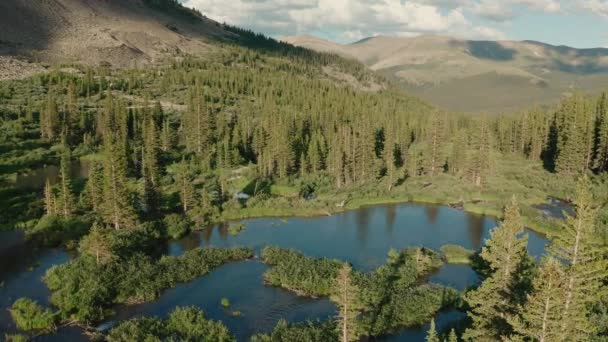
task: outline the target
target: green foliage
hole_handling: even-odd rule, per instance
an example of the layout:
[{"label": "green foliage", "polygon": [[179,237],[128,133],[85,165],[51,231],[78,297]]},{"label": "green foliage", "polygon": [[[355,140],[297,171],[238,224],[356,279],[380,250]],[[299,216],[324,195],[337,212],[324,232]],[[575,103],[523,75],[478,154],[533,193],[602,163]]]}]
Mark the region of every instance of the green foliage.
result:
[{"label": "green foliage", "polygon": [[5,337],[5,341],[8,342],[28,342],[29,340],[29,339],[26,335],[18,334],[6,334]]},{"label": "green foliage", "polygon": [[[441,257],[431,250],[423,248],[413,248],[399,252],[393,250],[389,254],[387,264],[370,273],[353,272],[353,283],[361,292],[355,295],[364,310],[357,323],[362,333],[373,336],[383,335],[404,327],[424,324],[441,309],[456,304],[459,298],[457,291],[437,285],[420,285],[420,280],[441,266]],[[275,247],[268,247],[263,250],[262,257],[263,261],[272,267],[265,274],[265,280],[272,285],[282,287],[306,296],[327,296],[333,293],[335,279],[344,263],[326,258],[311,258],[294,251]]]},{"label": "green foliage", "polygon": [[443,256],[447,263],[458,264],[469,264],[471,261],[471,259],[475,253],[475,251],[469,250],[461,246],[457,245],[449,245],[449,244],[441,247],[440,249]]},{"label": "green foliage", "polygon": [[166,256],[156,260],[133,249],[128,255],[118,248],[114,254],[121,257],[116,262],[98,263],[93,256],[82,256],[64,265],[55,266],[48,271],[44,280],[52,293],[51,300],[64,316],[83,322],[97,321],[107,316],[109,307],[115,303],[139,303],[156,299],[163,290],[174,286],[179,283],[191,281],[230,261],[243,260],[252,256],[252,251],[245,248],[226,249],[214,248],[200,248],[189,251],[180,257]]},{"label": "green foliage", "polygon": [[88,222],[84,222],[81,218],[72,218],[66,219],[56,215],[52,215],[42,217],[33,228],[26,231],[26,238],[40,246],[55,247],[72,240],[77,240],[88,232],[90,225]]},{"label": "green foliage", "polygon": [[183,341],[226,342],[235,341],[235,339],[221,322],[214,321],[206,319],[203,311],[193,307],[177,307],[169,316],[167,320],[161,320],[157,318],[149,318],[145,317],[128,320],[120,324],[109,332],[107,340],[113,342],[146,341],[172,341],[176,340]]},{"label": "green foliage", "polygon": [[310,322],[298,324],[290,324],[284,320],[280,320],[270,334],[260,334],[252,337],[252,342],[285,342],[298,341],[307,342],[330,341],[339,341],[339,336],[337,327],[335,323],[331,321],[323,322]]},{"label": "green foliage", "polygon": [[229,306],[231,305],[229,299],[225,298],[222,298],[221,301],[221,306],[225,308],[231,307]]},{"label": "green foliage", "polygon": [[246,230],[246,226],[243,224],[235,224],[237,225],[232,225],[228,227],[228,231],[232,236],[236,236],[237,235],[241,232]]},{"label": "green foliage", "polygon": [[523,223],[516,200],[514,199],[505,207],[503,223],[491,232],[491,236],[482,250],[481,257],[488,265],[491,273],[487,279],[475,290],[467,293],[466,300],[471,308],[469,314],[474,324],[464,333],[464,338],[488,341],[511,335],[513,329],[507,321],[507,317],[515,312],[517,305],[521,303],[522,298],[521,291],[527,290],[529,280],[526,269],[529,268],[529,258],[527,254],[527,236],[519,237],[523,232]]},{"label": "green foliage", "polygon": [[318,297],[323,296],[329,296],[332,290],[333,282],[339,270],[343,263],[337,260],[325,259],[327,258],[316,259],[307,257],[300,253],[293,250],[282,249],[277,247],[267,247],[263,249],[261,256],[263,261],[273,267],[264,274],[264,281],[271,285],[285,288],[304,296]]},{"label": "green foliage", "polygon": [[190,230],[190,226],[191,224],[188,219],[181,215],[175,214],[169,214],[163,218],[164,223],[167,231],[167,235],[173,239],[178,239],[186,235]]},{"label": "green foliage", "polygon": [[24,331],[36,331],[49,332],[55,330],[55,316],[50,309],[45,309],[36,302],[27,298],[21,298],[14,302],[14,303],[9,310],[12,318],[18,328]]}]

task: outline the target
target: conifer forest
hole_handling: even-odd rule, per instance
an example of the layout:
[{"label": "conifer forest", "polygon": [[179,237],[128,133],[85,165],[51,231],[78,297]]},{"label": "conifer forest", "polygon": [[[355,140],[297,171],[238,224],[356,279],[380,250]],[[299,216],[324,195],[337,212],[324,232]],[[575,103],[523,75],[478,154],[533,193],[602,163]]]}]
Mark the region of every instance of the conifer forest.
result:
[{"label": "conifer forest", "polygon": [[[42,293],[7,297],[0,340],[23,341],[50,338],[73,340],[67,332],[92,341],[380,341],[413,328],[423,333],[425,341],[604,341],[608,339],[608,92],[594,94],[576,90],[555,103],[502,114],[471,114],[444,110],[409,94],[395,83],[351,59],[296,47],[237,27],[223,25],[241,39],[213,42],[214,49],[203,56],[184,55],[139,68],[116,68],[111,65],[56,64],[31,77],[0,81],[0,231],[4,234],[21,232],[31,253],[61,251],[67,255],[34,278]],[[259,222],[278,222],[268,234],[280,234],[285,225],[300,219],[303,243],[309,243],[306,226],[373,206],[400,205],[404,202],[447,211],[452,215],[486,217],[494,223],[477,246],[446,245],[440,248],[417,243],[404,249],[392,242],[368,268],[343,256],[298,250],[297,245],[261,242],[237,243],[257,234]],[[230,329],[253,317],[239,304],[239,298],[213,288],[222,299],[211,308],[184,301],[157,315],[118,315],[127,307],[146,307],[197,282],[202,283],[230,267],[253,264],[261,268],[259,286],[331,308],[328,315],[279,316],[270,328],[241,334]],[[432,279],[447,264],[461,264],[477,280],[459,289]],[[196,244],[177,254],[166,250],[167,243],[212,233],[218,226],[226,243]],[[0,256],[0,291],[10,289],[13,256]],[[548,242],[539,256],[531,253],[532,234]],[[182,11],[182,6],[171,1],[148,1],[150,6]],[[555,216],[538,209],[550,200],[563,205]],[[458,319],[440,323],[441,313],[452,312]],[[208,310],[222,311],[230,320],[222,320]],[[350,239],[331,240],[338,250]],[[34,274],[39,267],[34,260],[28,266]],[[196,19],[201,13],[187,12]]]}]

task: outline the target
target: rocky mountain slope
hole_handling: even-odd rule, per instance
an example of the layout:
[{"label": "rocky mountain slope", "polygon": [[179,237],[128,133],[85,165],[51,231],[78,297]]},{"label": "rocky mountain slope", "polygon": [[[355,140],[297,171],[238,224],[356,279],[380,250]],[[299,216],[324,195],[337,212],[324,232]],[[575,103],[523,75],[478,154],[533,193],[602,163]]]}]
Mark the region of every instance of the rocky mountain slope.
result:
[{"label": "rocky mountain slope", "polygon": [[472,41],[440,36],[421,36],[412,38],[392,37],[371,37],[352,44],[341,45],[310,36],[295,36],[282,39],[295,45],[326,52],[332,52],[361,61],[371,68],[400,83],[408,90],[436,104],[453,110],[468,111],[488,111],[495,112],[513,110],[531,105],[552,103],[561,96],[579,90],[594,92],[608,87],[608,49],[578,49],[562,46],[555,46],[533,41]]},{"label": "rocky mountain slope", "polygon": [[[209,41],[220,39],[229,38],[231,34],[225,30],[223,26],[196,13],[181,7],[170,0],[3,0],[0,3],[0,55],[17,57],[22,59],[52,63],[63,62],[74,62],[94,64],[103,62],[118,66],[137,66],[157,60],[167,55],[187,54],[202,54],[210,49]],[[5,61],[4,65],[8,70],[10,63]]]}]

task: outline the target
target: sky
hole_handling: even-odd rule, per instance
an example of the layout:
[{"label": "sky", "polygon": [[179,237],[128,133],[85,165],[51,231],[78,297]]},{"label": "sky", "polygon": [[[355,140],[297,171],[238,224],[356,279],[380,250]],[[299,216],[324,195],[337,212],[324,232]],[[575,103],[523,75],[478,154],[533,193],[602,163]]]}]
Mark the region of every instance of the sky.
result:
[{"label": "sky", "polygon": [[556,45],[566,45],[581,48],[608,47],[608,0],[181,0],[185,6],[196,8],[211,19],[254,30],[276,38],[293,35],[310,34],[341,43],[353,42],[367,37],[379,35],[398,36],[414,36],[424,34],[439,34],[471,39],[504,40],[534,40]]}]

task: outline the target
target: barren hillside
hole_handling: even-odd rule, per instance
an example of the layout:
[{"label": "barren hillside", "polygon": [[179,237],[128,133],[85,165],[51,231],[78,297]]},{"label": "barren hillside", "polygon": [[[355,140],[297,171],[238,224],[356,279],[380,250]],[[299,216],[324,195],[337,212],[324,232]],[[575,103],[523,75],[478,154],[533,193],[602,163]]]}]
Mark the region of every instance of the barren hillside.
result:
[{"label": "barren hillside", "polygon": [[511,110],[536,104],[552,103],[561,96],[579,90],[594,92],[608,87],[608,49],[577,49],[529,41],[471,41],[439,36],[422,36],[413,38],[391,37],[378,37],[368,38],[352,44],[340,45],[310,36],[302,37],[287,37],[282,39],[295,45],[322,51],[331,51],[338,54],[358,59],[374,70],[401,83],[408,90],[434,103],[452,110],[471,111],[497,111]]},{"label": "barren hillside", "polygon": [[149,0],[1,0],[0,5],[0,55],[45,62],[64,62],[68,61],[93,64],[107,62],[115,66],[131,66],[144,64],[158,59],[166,55],[195,54],[205,53],[210,47],[208,41],[219,38],[226,38],[230,36],[219,24],[188,10],[178,8],[162,9]]}]

